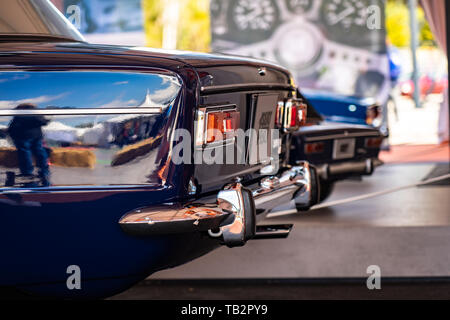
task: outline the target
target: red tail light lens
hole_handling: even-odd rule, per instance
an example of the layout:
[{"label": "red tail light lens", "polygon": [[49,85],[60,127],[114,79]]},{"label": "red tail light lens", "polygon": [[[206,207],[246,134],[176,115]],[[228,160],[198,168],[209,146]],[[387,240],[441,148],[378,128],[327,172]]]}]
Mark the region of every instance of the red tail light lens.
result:
[{"label": "red tail light lens", "polygon": [[305,125],[306,121],[307,111],[307,106],[300,100],[288,100],[285,104],[285,109],[284,113],[285,115],[284,124],[285,130],[290,131],[295,131],[301,126]]},{"label": "red tail light lens", "polygon": [[324,152],[324,149],[325,145],[323,142],[320,142],[316,143],[311,143],[305,144],[305,154],[309,154],[320,153]]},{"label": "red tail light lens", "polygon": [[206,143],[211,143],[218,142],[230,139],[236,136],[236,131],[239,127],[240,117],[240,113],[237,111],[220,111],[208,112],[205,110],[199,110],[197,117],[198,121],[197,126],[196,145],[202,145]]}]

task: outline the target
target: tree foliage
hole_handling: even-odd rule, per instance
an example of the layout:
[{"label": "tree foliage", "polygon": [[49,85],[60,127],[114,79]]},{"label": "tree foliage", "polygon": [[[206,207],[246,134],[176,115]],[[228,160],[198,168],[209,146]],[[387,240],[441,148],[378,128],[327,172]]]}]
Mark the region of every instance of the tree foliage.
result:
[{"label": "tree foliage", "polygon": [[[183,50],[202,51],[206,52],[209,51],[210,37],[209,0],[178,0],[180,5],[180,18],[176,23],[178,24],[177,33],[177,49]],[[159,48],[162,46],[163,28],[163,20],[164,0],[142,0],[142,6],[144,13],[144,27],[148,46]]]},{"label": "tree foliage", "polygon": [[[405,47],[410,45],[410,27],[409,10],[405,1],[399,0],[388,0],[386,6],[386,27],[389,41],[394,45],[398,47]],[[429,25],[425,18],[422,8],[418,7],[416,11],[419,33],[419,41],[420,45],[430,45],[434,46],[435,42]]]}]

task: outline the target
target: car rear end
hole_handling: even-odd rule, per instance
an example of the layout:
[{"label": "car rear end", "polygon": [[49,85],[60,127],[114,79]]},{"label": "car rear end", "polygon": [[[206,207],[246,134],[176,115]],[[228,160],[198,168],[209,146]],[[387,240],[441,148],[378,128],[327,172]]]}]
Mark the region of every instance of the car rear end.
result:
[{"label": "car rear end", "polygon": [[382,164],[378,157],[380,147],[384,138],[378,130],[367,126],[349,125],[325,122],[301,128],[293,136],[293,143],[291,151],[291,159],[297,159],[296,161],[306,160],[315,165],[322,180],[337,180],[347,178],[351,176],[371,175],[376,167]]}]

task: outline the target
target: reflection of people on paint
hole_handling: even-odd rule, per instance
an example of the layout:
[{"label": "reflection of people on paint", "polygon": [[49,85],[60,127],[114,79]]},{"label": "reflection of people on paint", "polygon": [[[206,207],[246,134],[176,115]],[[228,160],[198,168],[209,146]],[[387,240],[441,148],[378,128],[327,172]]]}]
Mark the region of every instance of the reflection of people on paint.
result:
[{"label": "reflection of people on paint", "polygon": [[[15,116],[9,126],[8,132],[12,139],[17,150],[20,171],[22,176],[33,176],[34,167],[32,157],[34,156],[36,163],[36,165],[39,169],[39,176],[43,186],[49,186],[50,182],[49,177],[50,175],[48,163],[48,154],[43,145],[43,139],[42,126],[45,126],[49,121],[42,116],[36,115],[32,115],[28,116]],[[16,107],[16,110],[29,110],[36,109],[35,105],[26,103]]]}]

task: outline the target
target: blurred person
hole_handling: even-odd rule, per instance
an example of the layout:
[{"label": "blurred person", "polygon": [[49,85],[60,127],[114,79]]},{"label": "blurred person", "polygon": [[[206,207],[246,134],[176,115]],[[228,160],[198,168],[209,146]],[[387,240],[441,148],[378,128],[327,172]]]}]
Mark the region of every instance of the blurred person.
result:
[{"label": "blurred person", "polygon": [[[43,144],[43,138],[42,127],[48,124],[49,120],[42,116],[38,115],[27,115],[23,116],[15,116],[9,125],[8,132],[17,150],[19,166],[22,177],[32,177],[34,172],[33,157],[34,156],[36,163],[36,165],[39,169],[39,177],[43,186],[45,187],[50,185],[50,174],[48,162],[48,153]],[[25,103],[19,105],[14,109],[19,110],[32,110],[38,108],[35,104]]]}]

